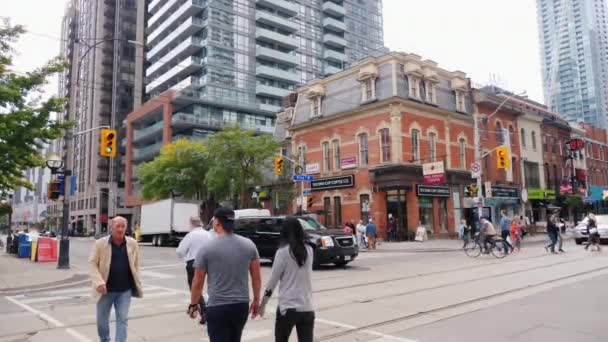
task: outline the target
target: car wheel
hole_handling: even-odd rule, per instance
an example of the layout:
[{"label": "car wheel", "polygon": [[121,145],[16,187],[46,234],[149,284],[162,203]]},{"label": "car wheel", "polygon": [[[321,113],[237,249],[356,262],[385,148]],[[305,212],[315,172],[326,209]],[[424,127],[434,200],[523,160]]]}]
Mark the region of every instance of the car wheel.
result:
[{"label": "car wheel", "polygon": [[344,267],[349,263],[345,261],[338,261],[340,262],[336,262],[333,264],[337,267],[341,267],[342,268]]},{"label": "car wheel", "polygon": [[575,243],[578,245],[581,245],[583,243],[583,239],[577,239],[579,238],[575,239]]}]

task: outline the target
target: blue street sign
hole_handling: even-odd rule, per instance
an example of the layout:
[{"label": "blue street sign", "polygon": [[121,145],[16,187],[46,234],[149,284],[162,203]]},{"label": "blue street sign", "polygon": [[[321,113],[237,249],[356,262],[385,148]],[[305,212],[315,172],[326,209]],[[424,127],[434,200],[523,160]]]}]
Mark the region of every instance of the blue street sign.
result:
[{"label": "blue street sign", "polygon": [[306,194],[311,194],[312,192],[312,190],[310,189],[304,189],[303,192],[303,194],[308,195]]},{"label": "blue street sign", "polygon": [[313,181],[314,179],[314,177],[313,176],[305,175],[294,175],[293,178],[294,181]]}]

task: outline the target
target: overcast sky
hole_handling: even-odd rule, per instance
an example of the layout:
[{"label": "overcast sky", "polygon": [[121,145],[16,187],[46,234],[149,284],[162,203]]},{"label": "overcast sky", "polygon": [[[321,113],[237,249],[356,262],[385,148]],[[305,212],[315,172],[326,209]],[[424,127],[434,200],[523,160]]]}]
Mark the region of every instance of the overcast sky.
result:
[{"label": "overcast sky", "polygon": [[[516,92],[526,91],[531,98],[542,102],[542,95],[535,0],[425,0],[383,0],[385,44],[392,50],[415,53],[439,63],[442,68],[463,71],[477,83],[484,84],[497,79],[500,85]],[[17,45],[20,55],[14,59],[14,69],[20,71],[31,70],[58,54],[61,20],[66,0],[0,0],[1,16],[9,16],[13,23],[26,25],[32,33],[24,35]],[[48,87],[51,92],[56,92],[56,83]]]}]

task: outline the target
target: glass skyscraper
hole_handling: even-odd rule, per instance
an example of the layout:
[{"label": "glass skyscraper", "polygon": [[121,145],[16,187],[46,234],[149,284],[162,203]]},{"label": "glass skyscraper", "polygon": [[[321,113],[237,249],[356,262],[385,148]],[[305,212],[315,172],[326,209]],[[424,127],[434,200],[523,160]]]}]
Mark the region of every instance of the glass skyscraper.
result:
[{"label": "glass skyscraper", "polygon": [[608,42],[606,0],[537,0],[538,23],[539,31],[543,82],[545,101],[552,111],[559,112],[567,121],[584,122],[599,127],[607,128],[608,96]]}]

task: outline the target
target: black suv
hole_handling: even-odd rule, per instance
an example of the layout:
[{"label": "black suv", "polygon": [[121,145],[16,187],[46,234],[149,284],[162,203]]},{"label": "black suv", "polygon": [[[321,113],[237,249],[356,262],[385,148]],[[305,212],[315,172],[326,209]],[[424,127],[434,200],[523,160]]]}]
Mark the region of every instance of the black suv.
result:
[{"label": "black suv", "polygon": [[[352,235],[344,233],[340,230],[334,230],[328,229],[321,224],[312,217],[304,216],[297,216],[304,230],[307,243],[314,249],[314,265],[317,266],[323,264],[333,263],[337,266],[344,266],[355,259],[358,255],[358,248]],[[273,259],[276,252],[279,247],[281,226],[286,217],[282,216],[272,216],[270,217],[241,217],[236,219],[235,233],[250,239],[255,243],[261,258]]]}]

